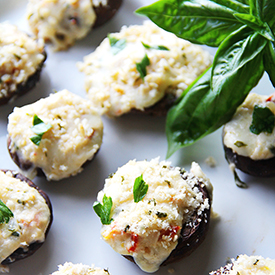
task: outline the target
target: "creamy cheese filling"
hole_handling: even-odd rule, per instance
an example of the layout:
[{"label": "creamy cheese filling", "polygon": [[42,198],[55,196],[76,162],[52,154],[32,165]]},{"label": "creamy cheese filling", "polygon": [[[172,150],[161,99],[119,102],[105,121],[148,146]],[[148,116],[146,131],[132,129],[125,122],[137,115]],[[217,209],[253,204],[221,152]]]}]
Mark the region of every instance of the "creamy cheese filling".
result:
[{"label": "creamy cheese filling", "polygon": [[[18,155],[20,159],[32,163],[33,167],[28,171],[21,171],[32,178],[37,174],[35,168],[38,167],[42,169],[48,180],[58,180],[79,173],[82,169],[82,165],[88,160],[92,159],[101,146],[103,135],[103,125],[100,117],[91,106],[89,101],[82,98],[66,90],[63,90],[38,101],[32,104],[24,106],[20,108],[16,107],[13,112],[9,116],[8,129],[8,133],[11,140],[10,150]],[[29,139],[36,134],[32,131],[33,119],[35,114],[45,123],[51,124],[52,128],[45,133],[42,138],[39,147]]]},{"label": "creamy cheese filling", "polygon": [[[109,38],[105,38],[100,45],[95,51],[84,58],[84,62],[79,62],[77,65],[81,71],[85,73],[85,88],[93,104],[103,112],[110,116],[117,116],[129,112],[132,108],[142,110],[153,105],[165,96],[166,93],[170,93],[178,97],[205,69],[211,65],[211,56],[199,46],[195,45],[161,29],[149,21],[145,21],[143,25],[124,26],[119,33],[114,33],[109,36],[120,41],[125,47],[120,46],[120,50],[116,53],[114,53],[110,44]],[[146,66],[147,73],[143,80],[136,66],[136,64],[141,62],[146,53],[151,65]],[[159,46],[164,46],[169,50],[163,50],[152,48]],[[142,43],[152,47],[149,49],[144,47]]]},{"label": "creamy cheese filling", "polygon": [[3,173],[5,172],[0,171],[0,198],[4,203],[13,213],[14,217],[12,217],[8,223],[0,224],[0,263],[4,260],[20,247],[28,249],[29,245],[34,242],[43,242],[45,238],[45,233],[48,227],[50,220],[50,210],[45,200],[35,188],[29,186],[28,183],[22,181],[14,178],[11,172]]},{"label": "creamy cheese filling", "polygon": [[[132,160],[117,170],[116,173],[105,181],[104,189],[98,193],[98,199],[101,203],[104,195],[112,198],[113,205],[111,215],[113,220],[110,225],[103,225],[101,233],[104,240],[111,245],[114,250],[123,255],[131,255],[139,267],[146,272],[153,272],[157,270],[163,261],[167,258],[177,245],[179,236],[183,223],[188,223],[191,216],[195,210],[200,214],[206,209],[210,207],[208,199],[203,199],[202,194],[195,185],[198,179],[194,174],[188,174],[187,180],[183,180],[180,168],[172,168],[169,162],[161,161],[157,158],[150,161],[138,161]],[[148,190],[144,198],[136,204],[133,199],[133,186],[136,178],[142,175],[148,187]],[[211,194],[211,184],[204,174],[200,179],[208,186]],[[202,175],[202,171],[194,163],[194,171],[198,171]]]},{"label": "creamy cheese filling", "polygon": [[59,265],[58,267],[58,271],[55,272],[50,275],[87,275],[91,274],[96,275],[109,275],[109,273],[107,270],[99,268],[93,267],[87,266],[89,265],[79,264],[74,264],[70,262],[67,262],[63,265]]},{"label": "creamy cheese filling", "polygon": [[[222,273],[222,274],[233,275],[237,275],[235,274],[242,275],[273,275],[275,271],[275,260],[267,258],[263,258],[262,256],[255,256],[239,255],[236,260],[232,259],[233,265],[232,270],[231,267],[232,263],[228,265],[228,269],[227,267],[223,268],[221,268],[221,272],[226,271],[226,273]],[[215,273],[215,272],[211,272],[210,275],[216,274]]]},{"label": "creamy cheese filling", "polygon": [[0,24],[0,99],[7,96],[8,93],[12,93],[16,92],[18,84],[23,84],[30,76],[34,74],[44,60],[44,44],[42,40],[36,40],[25,33],[26,32],[21,31],[14,25],[5,22]]},{"label": "creamy cheese filling", "polygon": [[93,0],[29,0],[27,8],[27,17],[31,29],[39,38],[43,38],[47,42],[51,42],[54,50],[64,50],[73,44],[75,40],[83,38],[91,29],[96,19],[96,15],[93,6]]},{"label": "creamy cheese filling", "polygon": [[244,156],[249,157],[254,160],[259,160],[266,159],[274,157],[274,154],[271,149],[275,147],[275,140],[274,131],[270,134],[262,131],[258,136],[250,131],[249,128],[252,122],[252,114],[255,106],[258,105],[262,107],[268,107],[275,115],[275,101],[269,100],[267,102],[268,96],[258,95],[254,93],[250,93],[246,99],[243,103],[237,110],[232,120],[225,124],[223,132],[224,136],[223,139],[224,145],[232,149],[236,154]]}]

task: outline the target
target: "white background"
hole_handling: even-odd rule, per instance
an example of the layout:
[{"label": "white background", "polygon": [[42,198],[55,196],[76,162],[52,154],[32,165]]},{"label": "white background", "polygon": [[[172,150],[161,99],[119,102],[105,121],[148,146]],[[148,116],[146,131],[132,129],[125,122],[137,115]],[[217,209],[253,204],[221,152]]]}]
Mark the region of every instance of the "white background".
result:
[{"label": "white background", "polygon": [[[108,268],[111,275],[127,274],[138,275],[146,274],[137,267],[115,252],[100,237],[101,222],[92,209],[97,193],[103,186],[106,177],[131,159],[143,160],[158,157],[165,159],[167,147],[165,132],[165,118],[127,115],[123,117],[115,119],[104,118],[104,135],[103,144],[96,158],[86,166],[82,173],[74,177],[57,182],[48,182],[42,177],[35,178],[34,182],[49,195],[53,205],[54,215],[54,221],[51,230],[45,243],[35,254],[28,258],[10,265],[10,275],[48,275],[57,270],[57,265],[69,261],[74,263],[93,264],[98,267]],[[223,265],[228,259],[243,253],[250,255],[261,255],[265,257],[275,258],[274,232],[275,218],[275,185],[274,178],[268,179],[253,178],[240,173],[240,177],[249,185],[249,189],[241,189],[235,186],[233,178],[224,157],[221,140],[221,129],[191,146],[180,150],[170,158],[172,165],[184,167],[189,170],[191,161],[198,162],[214,186],[213,209],[219,218],[212,219],[211,226],[205,241],[193,254],[179,262],[159,269],[156,274],[161,275],[173,272],[174,275],[202,275]],[[11,160],[6,147],[7,127],[7,118],[15,106],[21,106],[33,102],[55,90],[67,89],[86,98],[84,87],[84,76],[78,70],[75,63],[94,50],[108,33],[119,31],[122,25],[137,24],[141,23],[145,18],[138,16],[133,13],[137,8],[155,2],[151,0],[124,0],[122,7],[113,19],[103,26],[91,32],[88,36],[66,52],[54,53],[47,47],[48,56],[38,85],[32,91],[8,105],[0,106],[0,169],[17,169],[16,165]],[[29,32],[25,16],[27,0],[0,0],[0,14],[1,22],[7,20],[17,25],[22,29]],[[254,92],[265,94],[273,93],[273,89],[266,75],[256,88]],[[216,167],[212,168],[205,163],[205,159],[210,156],[214,157],[217,163]],[[215,49],[209,49],[213,54]]]}]

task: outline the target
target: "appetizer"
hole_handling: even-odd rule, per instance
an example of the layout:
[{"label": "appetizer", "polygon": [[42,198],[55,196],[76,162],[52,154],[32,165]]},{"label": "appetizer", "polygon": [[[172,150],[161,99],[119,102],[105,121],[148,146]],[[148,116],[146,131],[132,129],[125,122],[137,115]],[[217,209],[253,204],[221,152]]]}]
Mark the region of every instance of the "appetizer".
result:
[{"label": "appetizer", "polygon": [[142,25],[124,26],[119,33],[112,33],[108,35],[94,52],[84,57],[84,61],[77,64],[78,68],[85,74],[85,88],[89,98],[98,109],[103,113],[111,117],[118,116],[130,112],[143,112],[156,115],[164,115],[173,103],[192,82],[207,68],[211,65],[212,58],[209,53],[205,51],[199,46],[194,45],[189,42],[179,38],[174,35],[163,30],[149,21],[145,21]]},{"label": "appetizer", "polygon": [[51,203],[47,195],[32,182],[21,174],[14,171],[6,170],[0,170],[0,253],[0,263],[5,265],[32,255],[44,242],[50,228],[53,219]]},{"label": "appetizer", "polygon": [[24,174],[31,178],[36,177],[38,169],[42,171],[48,180],[59,180],[81,172],[83,164],[94,157],[102,144],[103,132],[103,126],[101,118],[91,106],[90,102],[66,90],[63,90],[49,95],[49,97],[41,99],[34,103],[21,107],[15,107],[13,112],[8,116],[8,149],[12,158]]},{"label": "appetizer", "polygon": [[94,203],[94,210],[101,220],[102,224],[101,236],[114,250],[137,264],[144,272],[156,272],[161,265],[166,265],[190,254],[204,239],[209,226],[212,195],[212,186],[197,163],[193,163],[189,174],[178,167],[171,167],[170,162],[161,161],[157,158],[150,161],[140,161],[132,160],[121,167],[105,181],[104,188],[98,194],[98,201]]},{"label": "appetizer", "polygon": [[41,71],[45,60],[46,60],[46,53],[44,49],[44,44],[42,40],[36,40],[17,28],[17,26],[5,22],[0,24],[0,105],[7,103],[11,99],[23,94],[27,92],[33,88],[39,80]]},{"label": "appetizer", "polygon": [[65,50],[74,44],[75,41],[84,37],[90,32],[93,27],[100,26],[110,19],[118,10],[121,4],[122,0],[45,0],[29,0],[27,8],[27,18],[32,32],[40,38],[44,39],[44,41],[52,44],[54,50]]},{"label": "appetizer", "polygon": [[275,124],[275,95],[269,96],[264,96],[253,93],[250,93],[244,102],[237,110],[231,121],[225,124],[223,131],[223,141],[226,158],[231,165],[239,169],[245,173],[255,176],[264,177],[275,176],[275,171],[274,167],[275,163],[275,134],[274,130]]},{"label": "appetizer", "polygon": [[251,275],[249,274],[258,275],[273,275],[275,272],[275,260],[270,259],[268,258],[264,258],[261,256],[255,256],[239,255],[236,259],[232,259],[230,263],[223,267],[222,267],[216,271],[213,271],[208,274],[213,275],[224,275],[222,274],[231,275]]},{"label": "appetizer", "polygon": [[50,275],[86,275],[90,274],[97,275],[109,275],[109,274],[108,270],[99,268],[93,267],[87,265],[81,264],[74,264],[70,262],[67,262],[63,265],[59,265],[58,267],[58,271],[55,272]]}]

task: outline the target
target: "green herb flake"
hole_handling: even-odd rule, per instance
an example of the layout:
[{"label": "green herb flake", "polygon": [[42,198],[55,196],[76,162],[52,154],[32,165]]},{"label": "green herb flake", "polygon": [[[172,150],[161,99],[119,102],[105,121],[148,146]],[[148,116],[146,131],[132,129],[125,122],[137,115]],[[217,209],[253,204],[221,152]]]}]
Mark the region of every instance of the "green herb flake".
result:
[{"label": "green herb flake", "polygon": [[134,202],[136,202],[136,203],[142,200],[145,196],[148,190],[148,186],[143,179],[143,175],[140,176],[135,179],[135,181],[133,189]]},{"label": "green herb flake", "polygon": [[111,48],[112,53],[115,55],[126,47],[126,40],[124,39],[118,39],[114,37],[109,34],[108,34],[107,38],[108,37]]},{"label": "green herb flake", "polygon": [[19,237],[20,235],[20,233],[16,231],[15,231],[11,233],[12,236]]},{"label": "green herb flake", "polygon": [[257,264],[259,261],[259,259],[255,259],[257,260],[253,263],[253,265],[257,265]]},{"label": "green herb flake", "polygon": [[249,128],[252,133],[258,135],[262,132],[271,133],[272,133],[275,125],[275,116],[270,109],[266,107],[262,107],[257,105],[255,105],[252,116],[252,123]]},{"label": "green herb flake", "polygon": [[111,223],[113,219],[111,218],[110,218],[112,206],[113,205],[111,197],[107,197],[104,193],[103,200],[103,204],[97,201],[93,204],[93,208],[96,214],[100,217],[102,224],[107,225]]},{"label": "green herb flake", "polygon": [[170,51],[168,50],[170,49],[165,46],[161,45],[151,46],[142,42],[141,42],[143,46],[147,49],[152,49],[159,50]]},{"label": "green herb flake", "polygon": [[241,141],[237,141],[233,144],[238,147],[238,148],[247,146],[248,145]]},{"label": "green herb flake", "polygon": [[4,204],[2,200],[0,200],[0,224],[7,223],[8,223],[11,217],[13,217],[13,214],[11,210]]},{"label": "green herb flake", "polygon": [[34,115],[33,120],[33,125],[31,128],[31,130],[37,135],[30,138],[30,139],[35,145],[39,146],[42,138],[45,133],[50,129],[52,128],[52,125],[48,123],[46,124],[36,115]]},{"label": "green herb flake", "polygon": [[167,217],[167,213],[157,211],[156,214],[158,217],[159,218],[163,218]]},{"label": "green herb flake", "polygon": [[15,57],[19,60],[22,58],[18,55],[14,53],[14,57]]},{"label": "green herb flake", "polygon": [[150,65],[150,61],[146,53],[145,55],[140,63],[136,63],[136,68],[139,73],[141,78],[144,80],[144,78],[147,74],[147,70],[146,67]]}]

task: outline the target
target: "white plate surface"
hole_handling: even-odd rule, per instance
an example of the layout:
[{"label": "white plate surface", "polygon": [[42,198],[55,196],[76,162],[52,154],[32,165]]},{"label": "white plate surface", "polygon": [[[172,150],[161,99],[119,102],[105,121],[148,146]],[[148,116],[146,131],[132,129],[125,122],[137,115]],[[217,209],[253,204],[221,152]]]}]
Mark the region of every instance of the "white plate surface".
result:
[{"label": "white plate surface", "polygon": [[[165,132],[165,118],[138,116],[127,116],[111,120],[104,117],[104,140],[101,150],[94,160],[86,166],[84,171],[76,176],[57,182],[47,182],[44,178],[36,177],[33,181],[48,194],[53,204],[54,220],[51,230],[45,243],[35,254],[28,258],[10,265],[10,275],[48,275],[57,270],[57,265],[62,264],[67,261],[86,264],[108,269],[111,275],[128,274],[137,275],[146,274],[134,264],[128,261],[112,250],[100,237],[101,222],[92,209],[97,193],[103,186],[106,177],[131,159],[143,160],[158,157],[165,159],[167,147]],[[226,260],[242,253],[250,255],[261,255],[265,257],[275,258],[274,232],[275,218],[275,178],[267,179],[254,178],[240,173],[240,177],[249,185],[249,189],[241,189],[235,186],[233,178],[224,156],[221,140],[221,129],[191,146],[176,152],[170,159],[173,166],[182,166],[189,170],[192,161],[198,162],[206,174],[211,180],[214,187],[213,208],[219,218],[213,219],[206,239],[202,245],[188,257],[177,263],[159,269],[155,274],[162,275],[166,274],[183,275],[203,275],[225,264]],[[103,26],[91,32],[88,36],[66,52],[54,53],[47,48],[48,58],[39,83],[32,91],[8,105],[0,106],[0,168],[17,170],[17,166],[13,163],[6,148],[7,124],[7,118],[15,106],[21,106],[33,102],[55,90],[67,89],[86,98],[84,87],[84,76],[78,70],[75,63],[94,50],[108,33],[120,30],[122,25],[139,24],[146,18],[138,16],[133,13],[137,8],[155,2],[151,0],[124,0],[122,7],[113,19]],[[0,0],[0,14],[1,22],[6,20],[17,25],[22,29],[30,32],[25,18],[27,0]],[[254,91],[263,94],[269,94],[274,92],[266,74]],[[214,157],[217,163],[216,167],[212,168],[204,161],[210,156]]]}]

